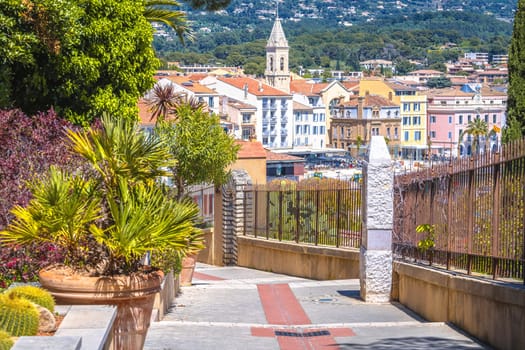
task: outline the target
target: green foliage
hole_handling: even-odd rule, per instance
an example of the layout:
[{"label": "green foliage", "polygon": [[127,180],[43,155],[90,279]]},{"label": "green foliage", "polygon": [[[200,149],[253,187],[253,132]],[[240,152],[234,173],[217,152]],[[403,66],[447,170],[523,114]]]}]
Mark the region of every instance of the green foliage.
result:
[{"label": "green foliage", "polygon": [[36,335],[38,331],[39,321],[39,313],[36,307],[29,301],[24,298],[20,298],[15,295],[0,294],[0,329],[4,330],[13,336],[29,336]]},{"label": "green foliage", "polygon": [[12,340],[10,334],[0,329],[0,350],[7,350],[11,349],[14,344],[14,341]]},{"label": "green foliage", "polygon": [[30,114],[49,109],[52,105],[59,114],[78,124],[86,124],[106,111],[123,117],[136,118],[137,111],[136,100],[154,85],[153,74],[158,66],[151,43],[153,39],[151,26],[144,16],[144,2],[140,0],[62,0],[10,1],[2,0],[3,18],[8,25],[9,37],[5,45],[1,45],[1,53],[8,52],[13,48],[16,52],[6,55],[9,59],[0,61],[0,69],[3,85],[0,92],[4,93],[0,98],[3,103],[0,107],[17,107]]},{"label": "green foliage", "polygon": [[519,0],[517,6],[517,10],[515,15],[513,31],[509,52],[509,59],[508,63],[509,75],[509,82],[507,108],[507,117],[512,128],[506,134],[506,140],[515,139],[519,134],[523,136],[525,128],[525,37],[525,0]]},{"label": "green foliage", "polygon": [[424,234],[425,236],[424,238],[418,241],[417,246],[421,251],[425,252],[434,248],[435,246],[435,240],[436,236],[435,231],[435,226],[430,224],[421,224],[416,227],[416,232]]},{"label": "green foliage", "polygon": [[[323,65],[327,67],[327,62],[338,62],[341,70],[358,70],[360,61],[369,59],[382,58],[393,60],[415,60],[444,69],[444,63],[462,56],[464,52],[488,52],[492,54],[506,54],[512,28],[510,24],[479,13],[445,11],[438,13],[425,13],[406,16],[402,15],[380,16],[370,23],[359,22],[360,16],[351,19],[353,27],[342,27],[322,18],[312,20],[304,19],[299,22],[290,22],[284,19],[282,23],[290,46],[290,69],[296,72],[300,65],[305,68],[318,68]],[[208,13],[204,16],[198,13],[189,13],[190,20],[194,20],[194,26],[211,28],[211,33],[197,32],[195,41],[183,48],[164,38],[155,38],[155,47],[159,56],[167,58],[182,51],[188,59],[185,63],[226,63],[229,55],[242,58],[241,63],[245,65],[258,61],[264,54],[264,46],[271,30],[271,21],[258,19],[256,15],[241,18],[237,15],[234,24],[229,16]],[[446,43],[455,43],[459,47],[440,49]],[[294,6],[289,3],[279,5],[280,13],[283,6]],[[232,1],[232,6],[225,10],[232,11],[234,5]],[[237,4],[237,8],[241,8],[246,11],[244,7]],[[209,57],[210,52],[214,53],[213,57]],[[231,58],[227,62],[236,61]]]},{"label": "green foliage", "polygon": [[182,198],[189,186],[204,183],[212,183],[218,186],[224,184],[228,179],[229,173],[226,168],[236,160],[239,147],[231,136],[227,135],[221,126],[219,118],[215,115],[211,115],[200,106],[194,106],[190,101],[178,104],[175,109],[176,120],[167,120],[157,125],[156,132],[169,146],[171,156],[176,160],[176,164],[170,167],[172,171],[177,193],[176,198]]},{"label": "green foliage", "polygon": [[452,84],[449,78],[443,76],[441,77],[429,78],[427,81],[427,87],[432,88],[443,88],[450,87]]},{"label": "green foliage", "polygon": [[6,295],[13,295],[17,297],[26,299],[47,309],[53,313],[55,305],[55,301],[52,295],[46,290],[42,288],[34,286],[28,285],[21,285],[10,288],[6,291]]},{"label": "green foliage", "polygon": [[146,136],[135,122],[126,119],[103,117],[101,129],[91,128],[78,132],[68,131],[71,149],[89,163],[90,168],[71,175],[52,168],[48,177],[34,182],[34,196],[27,207],[15,207],[15,218],[5,231],[0,232],[3,244],[37,242],[51,242],[64,249],[67,258],[63,263],[75,269],[84,268],[93,273],[107,275],[140,271],[142,259],[147,252],[161,256],[167,251],[183,253],[202,248],[201,231],[194,226],[198,215],[198,205],[188,201],[177,201],[168,197],[164,188],[158,182],[160,176],[168,174],[163,170],[174,163],[166,145],[157,138]]}]

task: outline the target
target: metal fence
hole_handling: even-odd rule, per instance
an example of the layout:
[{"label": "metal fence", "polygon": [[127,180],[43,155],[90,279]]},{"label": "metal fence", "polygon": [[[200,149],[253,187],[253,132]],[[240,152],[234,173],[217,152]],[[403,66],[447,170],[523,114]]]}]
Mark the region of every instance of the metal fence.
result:
[{"label": "metal fence", "polygon": [[[473,157],[435,165],[429,168],[395,177],[394,196],[394,223],[393,250],[398,258],[423,261],[446,268],[484,277],[518,279],[524,279],[525,243],[524,239],[525,219],[525,141],[504,145],[499,153],[489,153]],[[416,226],[429,223],[434,229],[434,237],[428,237],[429,232],[417,233]],[[425,251],[418,247],[418,241],[429,238],[436,246]]]},{"label": "metal fence", "polygon": [[188,191],[187,195],[192,198],[194,202],[198,205],[200,212],[200,216],[204,227],[209,227],[213,226],[214,222],[214,202],[215,188],[213,185],[205,184],[200,185],[192,186]]},{"label": "metal fence", "polygon": [[361,240],[361,221],[360,217],[361,201],[361,187],[358,182],[329,179],[317,179],[313,178],[301,182],[281,181],[275,181],[269,184],[248,186],[244,188],[244,234],[250,236],[317,245],[359,248]]}]

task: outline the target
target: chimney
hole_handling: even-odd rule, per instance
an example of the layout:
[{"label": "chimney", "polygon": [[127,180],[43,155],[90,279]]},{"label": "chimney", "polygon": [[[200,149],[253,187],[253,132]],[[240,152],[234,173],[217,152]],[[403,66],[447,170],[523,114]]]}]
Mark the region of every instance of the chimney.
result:
[{"label": "chimney", "polygon": [[363,120],[363,110],[365,97],[361,96],[358,97],[357,114],[357,119],[361,120],[362,118]]},{"label": "chimney", "polygon": [[246,100],[248,97],[248,85],[246,82],[243,87],[244,93],[244,99]]},{"label": "chimney", "polygon": [[263,90],[263,85],[261,81],[259,81],[259,92],[262,92]]}]

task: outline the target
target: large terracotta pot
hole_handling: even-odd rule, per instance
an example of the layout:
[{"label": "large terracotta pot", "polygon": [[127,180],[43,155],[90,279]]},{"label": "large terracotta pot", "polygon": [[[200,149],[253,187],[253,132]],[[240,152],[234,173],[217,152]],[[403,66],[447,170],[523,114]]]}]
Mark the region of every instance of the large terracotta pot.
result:
[{"label": "large terracotta pot", "polygon": [[66,270],[54,269],[50,268],[39,271],[40,283],[45,289],[49,290],[56,300],[57,304],[74,305],[117,305],[117,315],[114,326],[113,335],[114,348],[118,350],[142,350],[149,326],[155,295],[160,289],[163,273],[159,271],[146,274],[123,275],[118,276],[91,277],[73,274]]},{"label": "large terracotta pot", "polygon": [[182,262],[182,267],[180,275],[180,285],[183,286],[191,286],[192,284],[192,280],[195,268],[197,255],[191,255],[183,257]]}]

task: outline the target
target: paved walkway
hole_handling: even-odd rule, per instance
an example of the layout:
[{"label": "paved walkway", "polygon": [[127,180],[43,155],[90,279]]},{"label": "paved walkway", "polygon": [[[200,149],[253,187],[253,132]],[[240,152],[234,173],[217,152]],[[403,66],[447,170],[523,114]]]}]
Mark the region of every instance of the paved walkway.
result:
[{"label": "paved walkway", "polygon": [[315,281],[238,267],[220,267],[198,264],[192,286],[183,287],[172,308],[162,321],[153,323],[149,330],[144,350],[191,350],[224,349],[232,350],[361,349],[485,349],[489,348],[446,324],[426,322],[399,304],[366,304],[359,299],[359,280]]}]

